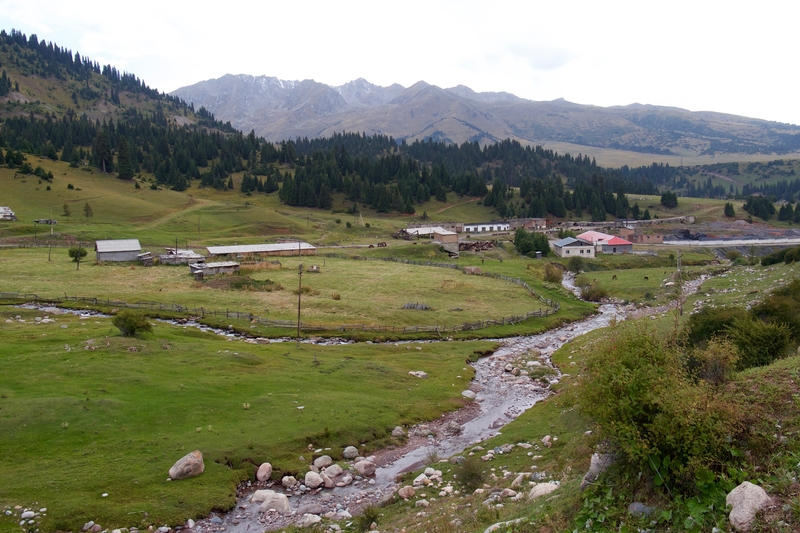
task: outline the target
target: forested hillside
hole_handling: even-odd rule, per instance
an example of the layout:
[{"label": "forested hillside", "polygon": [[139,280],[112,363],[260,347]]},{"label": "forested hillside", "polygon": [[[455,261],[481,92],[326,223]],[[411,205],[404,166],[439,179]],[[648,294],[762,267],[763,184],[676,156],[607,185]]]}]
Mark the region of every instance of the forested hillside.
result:
[{"label": "forested hillside", "polygon": [[[336,197],[348,203],[353,213],[364,207],[380,212],[416,213],[417,207],[433,199],[446,203],[448,194],[478,198],[500,218],[527,217],[621,218],[645,216],[636,204],[630,206],[625,194],[656,194],[667,187],[692,196],[722,196],[740,191],[708,180],[693,179],[700,170],[659,164],[635,168],[603,168],[587,156],[566,154],[508,139],[483,146],[477,141],[456,144],[433,140],[406,142],[385,135],[341,132],[325,138],[300,138],[271,143],[251,132],[246,135],[219,121],[204,108],[196,109],[179,98],[154,90],[133,74],[105,66],[55,44],[13,30],[0,32],[0,116],[4,117],[0,131],[0,163],[25,173],[37,172],[24,158],[25,153],[67,162],[74,167],[95,167],[112,178],[133,179],[158,187],[185,190],[190,187],[208,187],[224,190],[236,188],[245,195],[278,193],[284,204],[330,210]],[[800,182],[750,186],[746,190],[786,196],[797,192]]]}]

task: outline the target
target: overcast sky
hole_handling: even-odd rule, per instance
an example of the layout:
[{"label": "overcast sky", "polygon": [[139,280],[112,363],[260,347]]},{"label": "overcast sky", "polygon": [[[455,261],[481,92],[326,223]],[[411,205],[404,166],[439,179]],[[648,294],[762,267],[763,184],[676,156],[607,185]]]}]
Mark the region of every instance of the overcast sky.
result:
[{"label": "overcast sky", "polygon": [[724,112],[800,125],[800,71],[798,67],[800,4],[797,0],[748,2],[726,1],[534,1],[408,0],[401,2],[331,0],[187,2],[140,0],[117,2],[93,0],[0,0],[0,20],[6,32],[13,28],[89,56],[93,60],[136,74],[150,86],[166,92],[229,73],[273,76],[286,80],[312,79],[335,86],[360,77],[379,85],[401,84],[407,87],[420,80],[445,88],[463,84],[477,91],[506,91],[530,100],[566,99],[573,102],[605,106],[643,103]]}]

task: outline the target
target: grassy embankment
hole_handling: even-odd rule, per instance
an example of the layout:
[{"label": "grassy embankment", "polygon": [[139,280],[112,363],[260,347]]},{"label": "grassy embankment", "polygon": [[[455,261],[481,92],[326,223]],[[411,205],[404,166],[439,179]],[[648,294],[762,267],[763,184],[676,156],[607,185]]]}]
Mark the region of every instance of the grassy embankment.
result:
[{"label": "grassy embankment", "polygon": [[[586,357],[609,331],[597,330],[570,342],[553,354],[552,361],[565,373],[555,389],[556,394],[523,414],[501,430],[501,434],[481,444],[486,450],[509,443],[527,442],[535,446],[531,449],[517,448],[481,465],[486,491],[480,495],[467,494],[457,497],[436,498],[436,490],[424,491],[433,498],[425,517],[419,517],[413,501],[395,503],[381,510],[379,528],[404,528],[409,533],[435,530],[443,532],[479,532],[496,521],[523,518],[526,522],[507,528],[515,533],[535,533],[586,529],[586,519],[591,518],[594,524],[590,531],[604,531],[603,518],[623,521],[628,529],[649,528],[654,531],[682,530],[687,504],[673,501],[666,490],[649,489],[630,492],[635,481],[616,477],[615,473],[599,482],[606,491],[606,497],[596,500],[579,489],[580,482],[589,465],[590,456],[597,444],[592,423],[582,413],[576,392]],[[797,462],[800,457],[800,417],[797,408],[797,378],[800,373],[800,356],[793,355],[767,366],[739,372],[728,385],[731,401],[756,421],[750,431],[761,455],[747,464],[739,475],[763,486],[778,503],[755,527],[758,532],[786,533],[800,527],[800,508],[797,504]],[[684,324],[695,301],[702,300],[708,305],[746,305],[762,296],[761,291],[779,286],[798,275],[800,268],[794,264],[769,267],[735,267],[729,272],[705,282],[700,292],[687,298],[683,317],[671,312],[646,320],[649,326],[665,335],[671,335]],[[560,482],[559,488],[548,497],[533,501],[504,501],[504,506],[494,508],[483,505],[492,489],[504,489],[521,472],[544,474],[544,480]],[[627,503],[643,500],[668,514],[654,527],[650,518],[636,519],[627,514]],[[696,531],[710,531],[713,525],[726,523],[725,509],[708,509],[704,527],[696,527]],[[447,462],[436,465],[458,488],[457,467]],[[557,437],[549,448],[541,444],[541,440],[546,435]],[[502,472],[513,472],[505,478]]]}]

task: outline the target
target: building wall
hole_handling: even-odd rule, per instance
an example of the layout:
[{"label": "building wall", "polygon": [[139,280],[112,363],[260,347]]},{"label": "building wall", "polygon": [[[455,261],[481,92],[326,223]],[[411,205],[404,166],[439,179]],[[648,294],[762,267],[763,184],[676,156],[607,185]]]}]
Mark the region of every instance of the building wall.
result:
[{"label": "building wall", "polygon": [[603,244],[602,247],[602,252],[608,254],[613,254],[632,253],[632,244],[626,245],[615,245]]},{"label": "building wall", "polygon": [[99,261],[117,261],[121,262],[130,261],[137,261],[138,259],[139,251],[118,251],[114,252],[96,252],[96,259]]},{"label": "building wall", "polygon": [[444,234],[434,233],[434,239],[444,244],[449,243],[458,243],[458,234]]},{"label": "building wall", "polygon": [[570,246],[560,247],[554,246],[553,249],[557,256],[562,257],[572,257],[595,258],[595,247],[590,245],[591,246]]}]

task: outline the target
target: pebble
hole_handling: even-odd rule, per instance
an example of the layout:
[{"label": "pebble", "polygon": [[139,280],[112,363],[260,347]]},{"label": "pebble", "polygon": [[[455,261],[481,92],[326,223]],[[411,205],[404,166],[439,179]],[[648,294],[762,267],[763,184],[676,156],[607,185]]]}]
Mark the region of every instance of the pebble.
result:
[{"label": "pebble", "polygon": [[34,517],[35,515],[36,514],[32,511],[26,511],[21,514],[21,518],[26,520]]}]

